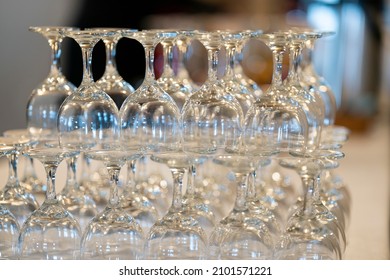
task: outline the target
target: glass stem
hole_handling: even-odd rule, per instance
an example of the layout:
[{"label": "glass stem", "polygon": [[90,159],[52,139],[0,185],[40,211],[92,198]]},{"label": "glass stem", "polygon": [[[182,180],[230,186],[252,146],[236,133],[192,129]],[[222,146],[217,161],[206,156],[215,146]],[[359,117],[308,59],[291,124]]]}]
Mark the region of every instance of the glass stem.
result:
[{"label": "glass stem", "polygon": [[153,45],[146,45],[144,46],[145,52],[146,65],[145,80],[145,84],[152,84],[155,78],[154,71],[154,58],[155,46]]},{"label": "glass stem", "polygon": [[282,48],[277,48],[273,50],[273,68],[272,85],[277,87],[282,85],[283,62],[284,51],[286,51]]},{"label": "glass stem", "polygon": [[186,192],[186,196],[189,197],[194,197],[195,193],[195,183],[196,173],[197,167],[195,163],[192,163],[188,169],[188,175],[189,181],[187,185]]},{"label": "glass stem", "polygon": [[290,50],[290,54],[289,69],[287,80],[289,84],[299,84],[299,79],[298,70],[300,62],[301,52],[302,48],[301,48],[300,44],[296,44],[292,43],[289,49]]},{"label": "glass stem", "polygon": [[7,185],[10,186],[19,186],[18,172],[17,168],[18,164],[18,151],[13,151],[9,156],[9,173]]},{"label": "glass stem", "polygon": [[47,174],[47,183],[46,200],[56,200],[56,196],[55,183],[57,166],[53,165],[45,165],[45,169]]},{"label": "glass stem", "polygon": [[34,159],[32,158],[27,158],[27,159],[23,172],[23,179],[26,180],[30,178],[37,178],[34,166]]},{"label": "glass stem", "polygon": [[93,47],[88,47],[84,46],[82,47],[83,67],[83,77],[82,81],[81,86],[86,86],[94,83],[93,75],[92,70],[92,55]]},{"label": "glass stem", "polygon": [[228,81],[231,80],[233,80],[235,75],[234,76],[235,60],[236,46],[233,44],[227,44],[225,45],[226,51],[226,61],[227,61],[224,78]]},{"label": "glass stem", "polygon": [[113,208],[118,206],[119,204],[119,194],[118,189],[119,181],[120,167],[110,167],[109,166],[108,171],[110,178],[110,192],[109,205]]},{"label": "glass stem", "polygon": [[257,196],[256,189],[256,180],[257,174],[256,170],[255,170],[251,172],[248,177],[248,195],[247,193],[248,200],[250,200],[252,201],[256,199],[256,194]]},{"label": "glass stem", "polygon": [[163,42],[163,52],[164,52],[163,56],[164,62],[163,61],[164,68],[162,76],[167,78],[172,77],[174,76],[173,67],[173,60],[174,62],[173,55],[173,44],[171,41],[167,40],[168,41]]},{"label": "glass stem", "polygon": [[79,189],[79,186],[77,182],[76,171],[77,173],[77,157],[72,157],[68,159],[67,160],[68,166],[67,170],[68,174],[67,181],[67,185],[70,186],[75,189]]},{"label": "glass stem", "polygon": [[243,69],[241,65],[243,58],[243,49],[244,43],[239,43],[237,47],[235,52],[233,61],[234,65],[233,66],[235,75],[243,74]]},{"label": "glass stem", "polygon": [[215,82],[218,78],[218,61],[219,49],[217,48],[209,48],[207,49],[208,57],[208,79],[209,83],[215,83]]},{"label": "glass stem", "polygon": [[60,45],[62,41],[63,40],[49,39],[49,41],[48,41],[51,48],[51,65],[49,77],[54,77],[60,74],[61,73],[60,64],[61,49]]},{"label": "glass stem", "polygon": [[247,209],[248,186],[247,181],[248,183],[248,174],[239,173],[235,173],[236,181],[237,182],[236,197],[234,208],[235,211],[246,211]]},{"label": "glass stem", "polygon": [[183,201],[182,200],[183,192],[182,194],[183,182],[183,178],[185,173],[185,169],[172,169],[171,172],[173,176],[173,194],[172,205],[171,209],[176,212],[178,212],[181,210]]},{"label": "glass stem", "polygon": [[116,42],[107,40],[105,41],[106,55],[106,67],[105,69],[106,73],[110,73],[115,74],[116,70],[116,59],[115,61],[116,53]]},{"label": "glass stem", "polygon": [[319,173],[308,172],[304,171],[300,175],[304,189],[303,211],[304,215],[309,215],[311,214],[314,203],[320,199],[320,193],[318,188],[319,178]]},{"label": "glass stem", "polygon": [[[183,73],[187,74],[185,63],[186,63],[187,44],[184,39],[183,40],[179,40],[177,46],[177,67],[172,69],[176,70],[176,75],[178,74],[183,75]],[[186,77],[180,77],[183,78],[188,78]]]},{"label": "glass stem", "polygon": [[126,191],[127,193],[131,193],[135,192],[136,180],[135,182],[136,168],[136,160],[132,160],[128,162],[127,182],[126,187]]}]

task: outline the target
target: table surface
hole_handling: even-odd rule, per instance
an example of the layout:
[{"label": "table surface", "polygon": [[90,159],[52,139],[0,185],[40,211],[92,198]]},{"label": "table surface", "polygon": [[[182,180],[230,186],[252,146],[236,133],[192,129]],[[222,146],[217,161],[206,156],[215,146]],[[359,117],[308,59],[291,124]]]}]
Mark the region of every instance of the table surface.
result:
[{"label": "table surface", "polygon": [[371,129],[363,134],[352,133],[350,139],[343,148],[345,155],[337,172],[344,180],[347,184],[352,196],[351,215],[351,222],[347,232],[347,248],[344,259],[355,260],[386,260],[390,258],[389,248],[390,192],[389,194],[390,184],[389,178],[390,170],[390,156],[389,121],[387,117],[377,121],[371,128]]}]

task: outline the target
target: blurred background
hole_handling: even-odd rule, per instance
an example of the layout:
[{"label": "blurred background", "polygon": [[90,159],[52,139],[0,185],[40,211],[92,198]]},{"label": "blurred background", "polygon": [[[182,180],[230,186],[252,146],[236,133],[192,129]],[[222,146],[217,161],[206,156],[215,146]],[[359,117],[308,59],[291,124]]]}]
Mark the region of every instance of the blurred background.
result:
[{"label": "blurred background", "polygon": [[[45,38],[27,30],[30,25],[70,25],[82,27],[103,26],[138,28],[195,28],[208,30],[230,28],[230,29],[259,28],[266,31],[301,25],[336,32],[333,36],[319,40],[316,46],[315,63],[318,73],[326,78],[334,90],[339,110],[337,122],[358,131],[366,131],[375,120],[379,112],[389,110],[390,82],[386,77],[390,77],[390,0],[352,0],[348,1],[334,0],[311,1],[303,0],[171,0],[165,1],[143,0],[140,8],[131,7],[128,1],[118,0],[107,6],[107,1],[95,0],[0,0],[0,33],[1,37],[0,54],[0,78],[2,99],[0,105],[0,131],[16,128],[23,128],[26,124],[25,109],[30,93],[49,73],[50,50]],[[270,82],[272,65],[270,52],[255,42],[250,44],[244,65],[247,74],[261,85]],[[121,74],[136,88],[143,78],[144,64],[141,46],[126,49],[126,43],[118,44],[118,67]],[[77,86],[81,79],[81,53],[76,42],[67,38],[63,43],[62,66],[65,75]],[[103,73],[104,65],[96,59],[93,65],[97,78]],[[96,47],[96,53],[105,51],[101,41]]]},{"label": "blurred background", "polygon": [[[335,35],[320,39],[316,45],[314,61],[317,72],[329,82],[334,91],[338,108],[336,123],[350,128],[352,132],[350,141],[345,147],[346,157],[338,171],[351,188],[353,203],[349,242],[346,259],[389,259],[389,165],[390,57],[390,0],[324,0],[320,1],[292,0],[144,0],[133,7],[135,1],[118,0],[114,1],[94,0],[0,0],[0,133],[9,129],[24,128],[26,124],[26,105],[32,90],[39,85],[48,74],[50,65],[50,49],[45,37],[27,30],[29,26],[64,25],[83,27],[122,27],[142,29],[153,28],[202,29],[261,29],[265,31],[283,29],[289,26],[308,26],[316,29],[334,31]],[[117,64],[120,74],[136,88],[142,80],[145,66],[142,48],[122,41],[118,45]],[[270,52],[257,42],[250,42],[244,61],[244,69],[248,75],[262,86],[268,85],[271,78],[272,64]],[[62,67],[65,76],[77,86],[81,80],[81,53],[75,41],[66,38],[63,43]],[[104,65],[98,55],[105,50],[101,41],[94,50],[93,67],[95,78],[103,73]]]}]

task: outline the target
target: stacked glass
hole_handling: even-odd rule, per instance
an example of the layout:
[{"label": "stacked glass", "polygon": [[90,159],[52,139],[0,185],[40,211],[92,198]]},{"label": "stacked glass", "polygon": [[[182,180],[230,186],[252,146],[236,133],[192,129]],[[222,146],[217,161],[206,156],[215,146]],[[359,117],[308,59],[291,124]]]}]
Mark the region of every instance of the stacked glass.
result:
[{"label": "stacked glass", "polygon": [[[30,29],[47,35],[53,48],[53,81],[65,83],[59,67],[59,43],[65,36],[75,39],[82,49],[84,73],[82,83],[77,89],[71,86],[60,106],[55,93],[45,92],[47,107],[54,113],[47,115],[45,110],[28,105],[29,133],[0,140],[3,155],[9,156],[11,161],[10,178],[14,190],[27,197],[32,192],[17,181],[17,155],[21,153],[44,164],[47,174],[46,197],[41,206],[34,202],[28,213],[10,200],[10,187],[4,188],[8,195],[1,195],[0,234],[5,234],[7,243],[0,244],[0,256],[7,258],[38,259],[342,259],[346,244],[345,232],[349,221],[349,204],[346,186],[336,181],[330,170],[336,168],[344,155],[340,150],[348,135],[348,130],[334,125],[335,104],[333,94],[314,70],[310,54],[313,50],[315,40],[330,33],[301,29],[273,32],[263,32],[259,30],[140,30],[117,28],[102,28],[34,27]],[[235,73],[240,62],[238,54],[249,39],[260,40],[271,49],[274,63],[272,84],[264,91],[256,95],[242,72]],[[146,69],[144,82],[136,89],[123,80],[115,69],[115,44],[122,37],[136,40],[144,46]],[[183,59],[195,39],[207,50],[208,68],[207,80],[199,88],[191,86],[183,61],[179,61],[180,69],[175,69],[173,59]],[[138,166],[165,170],[165,182],[172,182],[170,200],[150,200],[137,186]],[[93,191],[76,176],[79,160],[86,160],[93,164],[103,163],[108,174],[109,192]],[[295,170],[302,183],[302,196],[285,198],[267,178],[272,163],[272,173],[282,176],[284,167]],[[107,61],[106,74],[100,81],[94,82],[91,69],[93,47],[101,39],[107,44]],[[58,197],[55,187],[55,172],[64,158],[68,161],[67,184]],[[154,75],[154,50],[158,43],[164,47],[164,68],[158,80]],[[218,189],[207,189],[211,184],[210,178],[202,176],[203,170],[213,167]],[[290,58],[288,78],[282,79],[283,55],[288,52]],[[224,48],[226,52],[225,71],[219,76],[220,52]],[[112,96],[114,90],[122,93],[123,101],[115,103]],[[13,223],[4,228],[2,220]],[[28,104],[35,104],[33,93]],[[182,52],[175,57],[174,47]],[[310,53],[303,60],[302,51]],[[81,171],[88,177],[89,168]],[[18,243],[10,235],[17,235]],[[290,205],[285,201],[297,201]],[[97,209],[98,203],[106,203]],[[51,91],[59,90],[53,85]],[[122,169],[126,179],[121,178]],[[223,188],[226,196],[220,195]]]}]

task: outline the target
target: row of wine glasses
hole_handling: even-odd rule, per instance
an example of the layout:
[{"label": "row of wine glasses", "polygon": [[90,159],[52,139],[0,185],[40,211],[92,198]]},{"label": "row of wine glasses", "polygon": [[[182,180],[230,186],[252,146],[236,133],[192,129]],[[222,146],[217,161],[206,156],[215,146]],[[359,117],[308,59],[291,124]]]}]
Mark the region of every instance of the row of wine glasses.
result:
[{"label": "row of wine glasses", "polygon": [[[39,32],[46,36],[53,50],[53,66],[48,80],[60,76],[56,81],[66,82],[59,69],[59,43],[65,37],[73,38],[82,48],[84,74],[81,84],[77,89],[70,87],[63,101],[50,105],[35,101],[34,96],[50,95],[56,88],[44,87],[39,94],[32,94],[28,107],[28,134],[9,141],[3,139],[4,146],[13,146],[10,178],[16,182],[17,156],[19,152],[43,163],[47,174],[45,201],[21,215],[16,203],[9,203],[11,212],[17,215],[21,227],[18,243],[18,257],[26,259],[139,259],[143,258],[156,259],[261,259],[282,258],[341,259],[345,248],[345,224],[326,205],[336,204],[315,186],[324,170],[335,168],[343,155],[339,150],[346,139],[347,131],[335,127],[331,121],[325,121],[326,112],[335,108],[320,95],[316,85],[307,86],[300,80],[308,80],[299,61],[305,44],[321,37],[326,33],[304,30],[294,30],[264,33],[260,30],[231,31],[227,30],[206,31],[144,30],[102,28],[32,27],[32,31]],[[273,52],[274,68],[273,80],[267,90],[259,94],[235,75],[238,52],[249,39],[261,40]],[[187,45],[195,39],[208,51],[208,79],[199,87],[186,87],[187,75],[178,75],[172,64],[172,48],[176,42]],[[136,89],[127,85],[116,71],[114,62],[115,44],[122,37],[136,40],[144,46],[146,67],[144,82]],[[302,178],[304,197],[287,213],[278,212],[277,196],[265,193],[264,185],[276,179],[275,174],[283,175],[281,167],[295,169]],[[169,168],[173,179],[171,199],[159,197],[152,202],[136,186],[137,171],[152,164],[162,164]],[[231,208],[217,195],[218,201],[207,201],[204,189],[196,187],[199,176],[209,182],[199,171],[205,171],[211,162],[216,174],[226,167],[235,188],[228,187],[228,194],[233,204]],[[107,173],[98,174],[102,183],[106,174],[109,182],[109,194],[99,210],[93,194],[101,193],[102,185],[80,184],[76,176],[78,159],[83,161],[84,174],[91,177],[90,163],[102,162]],[[94,82],[91,69],[93,46],[102,39],[107,45],[107,68],[101,80]],[[55,185],[56,168],[65,158],[68,164],[66,188],[57,196]],[[164,69],[160,78],[154,76],[154,51],[159,42],[164,48]],[[290,66],[288,78],[284,81],[281,74],[283,54],[289,49]],[[219,55],[222,48],[226,48],[226,70],[223,76],[218,75]],[[118,175],[124,165],[128,166],[128,179],[122,191]],[[55,123],[43,119],[48,114],[56,119]],[[270,163],[274,164],[272,173],[265,172]],[[114,100],[119,91],[123,96],[122,101]],[[218,173],[211,177],[218,180]],[[343,211],[340,216],[349,217]]]}]

